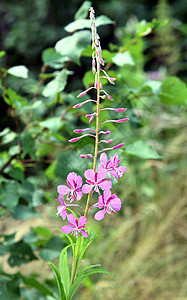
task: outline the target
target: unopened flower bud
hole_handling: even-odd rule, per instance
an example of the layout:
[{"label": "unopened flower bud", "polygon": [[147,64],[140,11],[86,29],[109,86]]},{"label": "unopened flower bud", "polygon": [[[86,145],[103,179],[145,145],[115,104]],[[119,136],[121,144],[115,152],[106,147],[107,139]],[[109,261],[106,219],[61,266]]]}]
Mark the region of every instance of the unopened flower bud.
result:
[{"label": "unopened flower bud", "polygon": [[115,111],[120,112],[126,111],[128,109],[126,108],[118,108],[116,109],[115,110]]},{"label": "unopened flower bud", "polygon": [[79,140],[81,138],[79,137],[75,138],[73,138],[68,141],[70,142],[75,142]]},{"label": "unopened flower bud", "polygon": [[122,144],[119,144],[113,147],[113,150],[121,148],[124,144],[125,143],[120,143]]},{"label": "unopened flower bud", "polygon": [[121,123],[125,122],[129,120],[128,118],[126,118],[117,120],[116,119],[116,123]]},{"label": "unopened flower bud", "polygon": [[72,132],[78,133],[81,133],[85,131],[82,129],[77,129]]},{"label": "unopened flower bud", "polygon": [[108,93],[107,96],[107,97],[110,101],[114,101],[115,100],[111,97],[113,96],[110,96]]}]

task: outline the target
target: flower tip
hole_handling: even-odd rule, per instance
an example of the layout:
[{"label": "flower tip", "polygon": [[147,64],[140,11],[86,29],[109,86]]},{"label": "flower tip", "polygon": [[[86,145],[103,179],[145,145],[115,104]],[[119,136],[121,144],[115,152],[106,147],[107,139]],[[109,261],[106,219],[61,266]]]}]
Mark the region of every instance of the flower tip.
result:
[{"label": "flower tip", "polygon": [[117,120],[116,119],[116,123],[121,123],[125,122],[129,120],[128,118],[126,118]]},{"label": "flower tip", "polygon": [[79,137],[75,138],[73,138],[68,141],[70,142],[75,142],[79,140],[81,138]]},{"label": "flower tip", "polygon": [[87,93],[87,89],[86,91],[84,91],[77,95],[79,96],[77,96],[78,98],[83,96]]},{"label": "flower tip", "polygon": [[76,129],[72,131],[75,133],[81,133],[85,131],[82,129]]},{"label": "flower tip", "polygon": [[82,106],[84,104],[80,103],[79,103],[75,105],[74,104],[73,108],[78,108]]},{"label": "flower tip", "polygon": [[124,144],[125,143],[120,143],[122,144],[119,144],[113,147],[113,150],[121,148]]}]

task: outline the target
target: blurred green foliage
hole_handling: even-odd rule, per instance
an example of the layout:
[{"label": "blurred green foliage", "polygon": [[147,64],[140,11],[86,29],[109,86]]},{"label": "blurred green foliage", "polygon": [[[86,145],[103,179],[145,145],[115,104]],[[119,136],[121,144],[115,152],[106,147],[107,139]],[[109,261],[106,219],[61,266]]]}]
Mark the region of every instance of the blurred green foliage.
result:
[{"label": "blurred green foliage", "polygon": [[[151,14],[143,1],[110,1],[106,4],[102,1],[96,1],[95,6],[98,22],[104,58],[109,75],[117,78],[115,86],[105,87],[116,101],[106,102],[109,107],[127,107],[130,121],[125,124],[107,126],[112,132],[111,137],[118,142],[125,142],[126,148],[118,151],[128,169],[126,176],[115,188],[124,204],[123,209],[117,218],[106,218],[103,223],[91,223],[98,235],[95,246],[89,250],[87,259],[94,263],[103,262],[104,267],[116,274],[120,281],[116,282],[104,277],[93,287],[92,282],[87,279],[78,299],[153,299],[185,299],[185,260],[184,243],[186,236],[184,228],[185,202],[185,137],[187,88],[183,81],[186,76],[184,69],[184,47],[183,1],[173,2],[174,22],[167,21],[167,14],[161,6],[167,2],[160,1],[157,7],[151,6]],[[0,81],[1,103],[1,113],[0,193],[0,213],[2,224],[2,230],[0,244],[0,254],[6,256],[11,267],[25,265],[21,272],[8,272],[2,268],[1,273],[0,291],[2,299],[54,299],[58,297],[53,280],[48,279],[39,268],[28,274],[23,273],[28,262],[54,260],[59,256],[60,250],[69,243],[65,238],[55,231],[54,226],[59,227],[61,223],[55,220],[56,204],[56,186],[64,182],[68,173],[74,171],[82,175],[87,167],[91,167],[90,161],[79,159],[80,154],[92,152],[93,141],[87,137],[73,145],[66,141],[76,136],[72,129],[87,127],[88,121],[84,116],[87,111],[92,111],[92,106],[88,104],[80,109],[72,109],[83,86],[87,87],[95,81],[89,70],[91,65],[91,37],[87,18],[90,1],[85,1],[82,7],[77,11],[83,1],[45,1],[6,2],[2,0],[0,7],[2,14],[1,22]],[[13,222],[21,222],[22,227],[31,218],[29,231],[20,236]],[[164,46],[169,50],[170,61],[163,59],[160,65],[161,53]],[[106,112],[102,114],[103,122],[107,118],[115,118],[113,112]],[[176,33],[179,47],[171,47]],[[45,221],[40,225],[35,224],[37,217]],[[106,80],[101,83],[106,86]]]}]

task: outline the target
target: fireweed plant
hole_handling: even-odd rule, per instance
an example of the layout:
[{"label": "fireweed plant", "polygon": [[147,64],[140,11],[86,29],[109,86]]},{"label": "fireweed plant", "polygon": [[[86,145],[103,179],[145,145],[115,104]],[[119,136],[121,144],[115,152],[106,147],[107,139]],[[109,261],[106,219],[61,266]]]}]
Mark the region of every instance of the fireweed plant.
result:
[{"label": "fireweed plant", "polygon": [[[109,76],[104,69],[104,62],[102,56],[102,50],[100,44],[100,38],[97,32],[95,22],[95,13],[92,7],[90,9],[90,15],[92,38],[92,71],[95,77],[95,81],[94,86],[90,87],[79,94],[77,97],[80,98],[88,93],[92,89],[96,90],[97,95],[96,99],[89,99],[74,105],[74,108],[78,108],[89,102],[93,102],[96,106],[96,111],[86,115],[90,124],[96,119],[96,128],[74,129],[75,134],[83,133],[84,134],[68,141],[73,143],[88,135],[95,139],[95,145],[94,154],[81,154],[79,158],[93,159],[93,168],[86,170],[84,174],[86,183],[83,184],[83,178],[74,172],[69,173],[67,177],[67,185],[60,185],[57,187],[59,204],[56,215],[62,217],[63,221],[67,219],[67,225],[61,226],[61,231],[66,234],[70,244],[63,249],[60,256],[59,265],[59,271],[53,263],[50,263],[56,275],[60,295],[60,299],[71,299],[80,283],[91,274],[98,273],[102,273],[113,274],[97,267],[101,265],[93,265],[80,269],[79,268],[81,260],[87,248],[95,238],[95,233],[91,233],[86,229],[87,223],[88,213],[93,210],[97,210],[94,216],[95,220],[100,221],[108,214],[114,214],[121,209],[121,201],[116,194],[111,192],[112,186],[112,177],[115,181],[124,175],[126,167],[120,165],[120,160],[117,154],[107,157],[106,151],[115,150],[122,147],[123,143],[118,144],[114,146],[103,149],[98,148],[102,144],[110,144],[113,139],[101,139],[102,135],[110,136],[110,131],[106,131],[100,130],[100,125],[110,122],[123,123],[129,120],[126,118],[111,120],[106,120],[101,123],[99,117],[102,111],[111,110],[118,112],[125,112],[127,108],[104,108],[100,109],[100,102],[106,99],[113,101],[115,100],[102,88],[101,78],[107,79],[109,83],[114,84],[115,78]],[[69,247],[72,247],[73,256],[72,260],[71,273],[69,269],[67,251]],[[84,195],[88,195],[86,204],[84,208],[77,204]],[[97,202],[93,204],[91,202],[93,194],[96,194]],[[76,212],[72,211],[72,207],[76,208],[80,217],[78,218]]]}]

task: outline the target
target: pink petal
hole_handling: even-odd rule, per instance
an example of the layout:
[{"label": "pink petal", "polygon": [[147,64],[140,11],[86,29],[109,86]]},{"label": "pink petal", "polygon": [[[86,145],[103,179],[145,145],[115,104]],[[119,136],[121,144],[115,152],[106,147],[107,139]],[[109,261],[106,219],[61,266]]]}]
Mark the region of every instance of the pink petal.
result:
[{"label": "pink petal", "polygon": [[71,188],[75,189],[74,188],[73,180],[74,181],[76,182],[77,180],[77,174],[74,172],[70,172],[72,173],[69,173],[67,177],[67,181],[68,183],[71,187]]},{"label": "pink petal", "polygon": [[69,214],[67,217],[68,221],[76,227],[77,227],[76,222],[77,219],[76,218],[73,214]]},{"label": "pink petal", "polygon": [[67,234],[68,234],[74,230],[71,226],[65,225],[61,227],[62,232],[66,233]]},{"label": "pink petal", "polygon": [[80,231],[85,238],[89,237],[88,236],[88,232],[87,234],[86,231],[82,229]]},{"label": "pink petal", "polygon": [[91,190],[93,187],[93,185],[84,184],[82,188],[82,192],[85,194],[88,194]]},{"label": "pink petal", "polygon": [[105,210],[101,210],[99,211],[95,214],[94,218],[99,221],[103,219],[104,218],[106,214]]},{"label": "pink petal", "polygon": [[64,201],[65,203],[64,198],[61,194],[60,196],[59,194],[58,198],[57,202],[58,201],[63,205],[64,205]]},{"label": "pink petal", "polygon": [[99,200],[98,201],[100,210],[102,208],[103,208],[105,203],[104,202],[104,197],[101,195],[99,195]]},{"label": "pink petal", "polygon": [[77,201],[79,201],[82,197],[82,192],[80,191],[81,192],[76,192],[77,194]]},{"label": "pink petal", "polygon": [[80,188],[82,185],[82,178],[79,174],[79,176],[77,176],[77,188]]},{"label": "pink petal", "polygon": [[104,189],[104,198],[106,204],[108,198],[110,198],[111,194],[111,193],[110,189],[106,189],[105,191]]},{"label": "pink petal", "polygon": [[99,185],[101,188],[105,190],[106,188],[106,190],[110,190],[112,186],[112,185],[111,181],[105,181],[99,184]]},{"label": "pink petal", "polygon": [[105,178],[106,178],[107,174],[107,171],[105,169],[101,169],[98,171],[97,182],[98,182]]},{"label": "pink petal", "polygon": [[59,185],[57,188],[58,193],[64,195],[68,194],[71,190],[70,188],[65,185]]},{"label": "pink petal", "polygon": [[93,181],[95,180],[95,173],[93,169],[89,169],[85,171],[84,175],[86,179]]},{"label": "pink petal", "polygon": [[102,153],[100,157],[100,161],[102,166],[106,166],[107,156],[107,154],[106,153]]},{"label": "pink petal", "polygon": [[113,208],[114,210],[119,211],[121,208],[121,200],[120,199],[116,197],[117,198],[112,199],[109,203],[109,206]]},{"label": "pink petal", "polygon": [[81,226],[85,225],[87,220],[86,219],[84,216],[81,216],[79,219],[79,226]]}]

